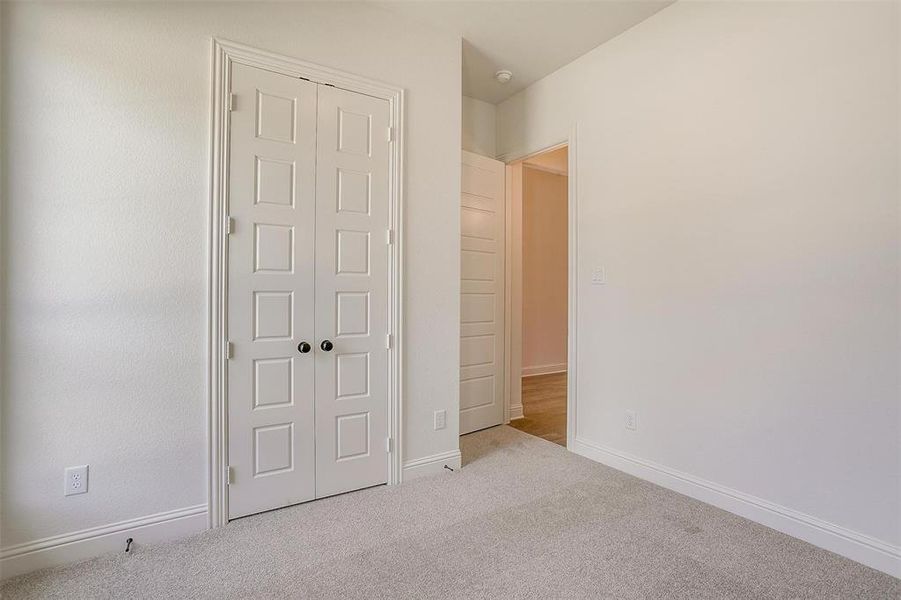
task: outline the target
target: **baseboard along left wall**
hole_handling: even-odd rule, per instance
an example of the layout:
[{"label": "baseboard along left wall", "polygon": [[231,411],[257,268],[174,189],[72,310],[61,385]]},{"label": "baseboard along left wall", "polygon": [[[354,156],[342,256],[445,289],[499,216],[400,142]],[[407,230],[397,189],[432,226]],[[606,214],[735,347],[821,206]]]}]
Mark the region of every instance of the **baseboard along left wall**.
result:
[{"label": "baseboard along left wall", "polygon": [[92,558],[103,554],[125,550],[127,538],[133,539],[132,548],[136,549],[142,545],[170,541],[202,532],[209,527],[206,504],[202,504],[59,535],[0,549],[0,578],[4,579],[44,568],[59,566]]}]

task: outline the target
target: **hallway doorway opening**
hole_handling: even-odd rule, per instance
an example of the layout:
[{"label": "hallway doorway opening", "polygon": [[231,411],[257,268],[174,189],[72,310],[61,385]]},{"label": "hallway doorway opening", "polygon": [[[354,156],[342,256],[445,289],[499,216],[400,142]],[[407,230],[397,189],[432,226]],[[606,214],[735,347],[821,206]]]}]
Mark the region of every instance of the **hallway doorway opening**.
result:
[{"label": "hallway doorway opening", "polygon": [[511,404],[510,425],[522,431],[564,446],[567,442],[567,412],[569,248],[568,146],[560,145],[508,165],[508,187],[511,205],[511,374]]}]

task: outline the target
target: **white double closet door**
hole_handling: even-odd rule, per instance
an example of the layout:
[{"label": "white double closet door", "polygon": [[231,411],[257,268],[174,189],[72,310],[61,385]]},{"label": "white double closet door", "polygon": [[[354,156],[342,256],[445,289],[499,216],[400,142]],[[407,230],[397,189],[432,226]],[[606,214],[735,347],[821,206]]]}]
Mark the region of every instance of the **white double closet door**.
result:
[{"label": "white double closet door", "polygon": [[229,519],[387,482],[388,185],[389,109],[385,100],[235,63],[231,71],[231,94],[228,199],[231,232],[228,237],[228,411]]}]

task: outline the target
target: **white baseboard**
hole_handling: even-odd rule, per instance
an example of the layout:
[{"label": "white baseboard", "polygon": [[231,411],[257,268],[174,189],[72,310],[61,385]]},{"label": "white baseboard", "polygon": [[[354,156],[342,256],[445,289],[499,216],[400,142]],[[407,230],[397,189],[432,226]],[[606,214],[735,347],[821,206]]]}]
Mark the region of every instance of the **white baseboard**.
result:
[{"label": "white baseboard", "polygon": [[525,377],[566,372],[567,370],[567,363],[560,363],[558,364],[553,364],[524,367],[521,370],[521,376]]},{"label": "white baseboard", "polygon": [[571,449],[576,453],[611,467],[670,489],[720,508],[889,574],[895,577],[901,577],[901,547],[833,524],[823,520],[745,493],[609,448],[577,438]]},{"label": "white baseboard", "polygon": [[432,455],[417,459],[405,462],[403,466],[403,481],[408,481],[420,477],[444,472],[447,473],[445,465],[455,470],[459,469],[461,465],[461,455],[459,449]]},{"label": "white baseboard", "polygon": [[91,558],[110,552],[124,552],[127,538],[133,538],[133,549],[145,544],[167,541],[194,534],[208,529],[207,504],[202,504],[92,528],[24,543],[0,549],[0,578],[6,578],[43,568],[61,565]]},{"label": "white baseboard", "polygon": [[523,407],[522,403],[517,405],[511,405],[509,408],[509,420],[513,420],[520,419],[524,417]]}]

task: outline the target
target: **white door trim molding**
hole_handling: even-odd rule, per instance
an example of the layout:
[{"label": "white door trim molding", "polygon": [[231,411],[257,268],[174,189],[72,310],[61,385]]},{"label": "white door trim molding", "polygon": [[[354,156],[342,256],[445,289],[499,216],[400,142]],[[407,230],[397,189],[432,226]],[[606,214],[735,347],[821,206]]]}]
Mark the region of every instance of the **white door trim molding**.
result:
[{"label": "white door trim molding", "polygon": [[504,276],[504,375],[505,379],[504,394],[504,424],[508,424],[512,420],[522,418],[523,414],[521,401],[516,409],[513,405],[512,400],[513,389],[511,376],[512,370],[512,352],[513,306],[512,302],[513,290],[513,256],[514,248],[512,243],[513,219],[513,212],[512,167],[505,160],[505,188],[504,192],[505,214]]},{"label": "white door trim molding", "polygon": [[[575,446],[577,426],[578,358],[577,334],[578,330],[578,222],[579,199],[578,194],[578,123],[573,123],[569,131],[560,135],[551,142],[499,155],[498,159],[508,164],[525,160],[538,154],[568,146],[567,174],[568,178],[568,284],[567,389],[567,448],[573,450]],[[513,244],[521,242],[521,236],[512,231],[512,219],[508,208],[507,254],[505,264],[512,265]],[[522,404],[511,405],[512,397],[506,393],[508,419],[522,418]],[[507,312],[505,318],[508,332],[516,325],[512,317],[513,289],[508,285],[511,298],[505,305]],[[515,364],[507,359],[507,381],[521,374],[521,364]],[[510,191],[511,183],[508,178],[507,187],[508,205],[512,202]],[[512,269],[507,269],[507,278],[513,278]],[[506,343],[515,336],[508,334]]]},{"label": "white door trim molding", "polygon": [[389,221],[393,232],[390,246],[388,296],[390,346],[388,352],[388,436],[392,440],[388,458],[388,485],[400,483],[402,476],[402,434],[403,248],[403,127],[404,93],[402,88],[289,57],[214,38],[212,44],[210,204],[208,242],[209,249],[207,370],[208,376],[208,516],[210,528],[223,525],[228,521],[227,432],[227,249],[229,130],[229,76],[231,63],[239,63],[348,90],[386,100],[389,104],[391,135],[389,155]]}]

